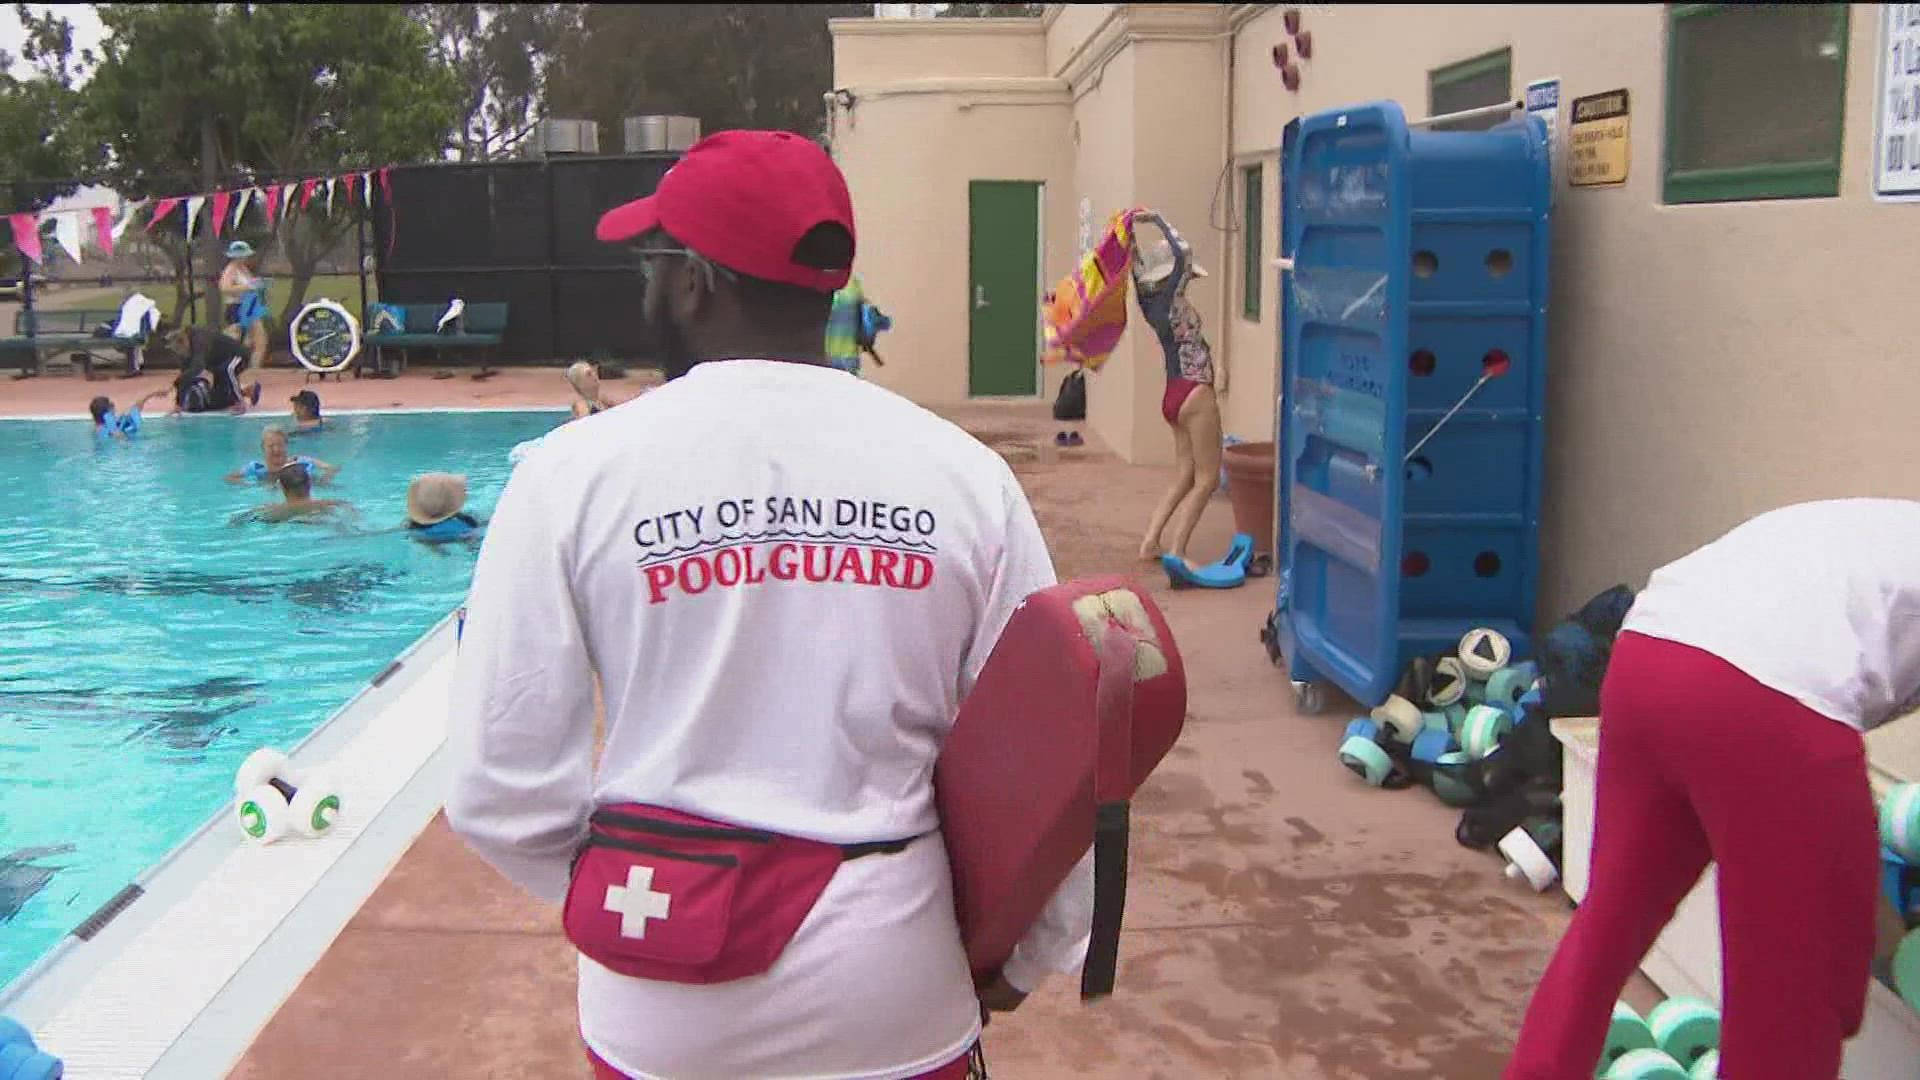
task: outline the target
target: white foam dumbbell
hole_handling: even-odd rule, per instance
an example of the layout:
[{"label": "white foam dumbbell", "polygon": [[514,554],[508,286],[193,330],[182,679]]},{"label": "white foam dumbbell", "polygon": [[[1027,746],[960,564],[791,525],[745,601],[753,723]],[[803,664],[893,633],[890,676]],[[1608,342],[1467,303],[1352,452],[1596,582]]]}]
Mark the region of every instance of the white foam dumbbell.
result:
[{"label": "white foam dumbbell", "polygon": [[294,766],[282,751],[264,747],[250,755],[235,774],[236,818],[243,832],[252,839],[268,844],[292,832],[311,837],[321,836],[332,828],[342,806],[337,786],[324,773],[304,771]]},{"label": "white foam dumbbell", "polygon": [[1457,655],[1468,676],[1473,680],[1484,682],[1500,669],[1506,666],[1512,655],[1512,645],[1504,635],[1490,628],[1480,627],[1468,631],[1462,638],[1458,646]]}]

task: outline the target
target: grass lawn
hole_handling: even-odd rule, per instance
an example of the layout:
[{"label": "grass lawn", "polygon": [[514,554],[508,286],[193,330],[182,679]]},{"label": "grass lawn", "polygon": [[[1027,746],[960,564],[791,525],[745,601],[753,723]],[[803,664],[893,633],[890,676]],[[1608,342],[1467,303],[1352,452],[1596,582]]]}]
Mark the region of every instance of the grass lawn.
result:
[{"label": "grass lawn", "polygon": [[[138,285],[105,289],[77,285],[64,287],[36,295],[36,306],[52,310],[83,308],[116,309],[124,297],[134,291],[142,291],[157,302],[164,318],[173,321],[174,290],[170,284],[151,282]],[[306,302],[324,297],[338,301],[358,318],[363,313],[357,275],[317,275],[311,279],[305,294]],[[292,278],[286,274],[269,277],[269,305],[277,323],[290,293]],[[367,302],[378,300],[376,276],[367,276]]]}]

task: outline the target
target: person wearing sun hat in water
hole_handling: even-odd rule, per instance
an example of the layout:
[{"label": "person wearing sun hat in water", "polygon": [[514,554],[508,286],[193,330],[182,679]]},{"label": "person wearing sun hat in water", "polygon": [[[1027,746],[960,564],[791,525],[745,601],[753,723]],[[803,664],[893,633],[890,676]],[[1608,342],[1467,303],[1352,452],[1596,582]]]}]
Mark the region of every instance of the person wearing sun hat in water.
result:
[{"label": "person wearing sun hat in water", "polygon": [[477,536],[483,526],[479,520],[463,511],[467,495],[467,481],[464,476],[446,473],[427,473],[414,478],[409,487],[407,530],[412,538],[427,543],[439,543],[471,539]]}]

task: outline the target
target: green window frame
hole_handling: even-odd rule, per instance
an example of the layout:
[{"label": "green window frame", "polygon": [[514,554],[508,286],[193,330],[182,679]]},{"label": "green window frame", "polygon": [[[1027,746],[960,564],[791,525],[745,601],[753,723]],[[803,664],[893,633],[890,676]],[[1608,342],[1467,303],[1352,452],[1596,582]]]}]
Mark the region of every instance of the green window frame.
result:
[{"label": "green window frame", "polygon": [[[1838,196],[1842,164],[1849,27],[1849,4],[1762,5],[1732,5],[1699,3],[1668,5],[1665,122],[1665,145],[1663,149],[1663,202],[1675,204]],[[1839,74],[1830,102],[1834,117],[1830,148],[1802,161],[1766,162],[1711,168],[1683,168],[1677,163],[1688,158],[1687,126],[1681,121],[1694,103],[1686,100],[1687,90],[1678,38],[1687,27],[1704,25],[1701,21],[1734,13],[1748,17],[1797,11],[1803,15],[1816,8],[1832,18],[1832,37],[1839,49],[1833,58]],[[1756,123],[1764,119],[1764,104],[1754,103]],[[1790,80],[1780,80],[1783,91],[1793,92],[1798,87]]]},{"label": "green window frame", "polygon": [[1264,275],[1261,259],[1263,234],[1263,199],[1264,163],[1258,163],[1241,168],[1241,183],[1243,200],[1242,261],[1243,317],[1250,321],[1260,321],[1262,309],[1262,286]]},{"label": "green window frame", "polygon": [[[1512,49],[1506,47],[1430,70],[1428,81],[1428,116],[1432,117],[1514,101],[1512,66]],[[1434,130],[1484,130],[1504,121],[1507,117],[1495,114],[1434,126]],[[1500,89],[1496,95],[1475,88],[1496,83]]]}]

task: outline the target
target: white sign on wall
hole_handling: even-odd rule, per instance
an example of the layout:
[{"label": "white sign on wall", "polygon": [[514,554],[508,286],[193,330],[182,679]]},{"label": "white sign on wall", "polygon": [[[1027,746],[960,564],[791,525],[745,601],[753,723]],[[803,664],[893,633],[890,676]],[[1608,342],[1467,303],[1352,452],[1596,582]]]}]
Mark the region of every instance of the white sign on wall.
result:
[{"label": "white sign on wall", "polygon": [[1873,190],[1876,198],[1891,200],[1920,200],[1920,3],[1882,4],[1882,28],[1875,130]]},{"label": "white sign on wall", "polygon": [[1559,153],[1558,117],[1560,105],[1561,81],[1556,77],[1531,82],[1526,86],[1523,97],[1524,108],[1528,116],[1538,116],[1545,124],[1547,136],[1547,148],[1553,180],[1550,184],[1550,198],[1556,202],[1558,197]]}]

